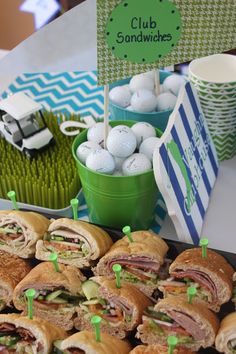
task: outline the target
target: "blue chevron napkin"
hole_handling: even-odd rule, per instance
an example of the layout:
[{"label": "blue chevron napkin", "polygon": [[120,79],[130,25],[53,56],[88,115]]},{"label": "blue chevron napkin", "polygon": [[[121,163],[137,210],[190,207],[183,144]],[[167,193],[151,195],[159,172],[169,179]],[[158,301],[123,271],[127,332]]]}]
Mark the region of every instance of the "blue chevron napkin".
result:
[{"label": "blue chevron napkin", "polygon": [[[103,87],[97,87],[97,76],[95,71],[93,72],[76,72],[54,73],[30,73],[19,75],[3,94],[4,99],[8,94],[23,91],[36,101],[42,104],[45,109],[57,113],[62,113],[66,115],[73,113],[79,114],[83,116],[91,115],[95,117],[99,117],[103,115],[104,109],[104,102]],[[160,193],[158,199],[155,214],[155,219],[153,223],[152,228],[155,232],[159,232],[166,215],[166,206]],[[78,196],[80,205],[79,212],[79,219],[88,220],[88,211],[82,191]]]}]

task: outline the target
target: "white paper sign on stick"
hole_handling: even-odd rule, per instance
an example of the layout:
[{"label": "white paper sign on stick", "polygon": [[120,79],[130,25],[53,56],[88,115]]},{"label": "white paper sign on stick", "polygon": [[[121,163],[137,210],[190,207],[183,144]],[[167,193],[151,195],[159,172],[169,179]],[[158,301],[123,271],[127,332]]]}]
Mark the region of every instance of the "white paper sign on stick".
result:
[{"label": "white paper sign on stick", "polygon": [[218,173],[218,163],[215,148],[210,136],[206,122],[195,90],[190,83],[186,83],[179,96],[175,110],[170,117],[168,126],[160,141],[160,143],[154,153],[154,171],[157,184],[165,200],[167,206],[168,212],[174,223],[178,236],[181,241],[193,243],[198,246],[205,214],[209,203],[210,195]]}]

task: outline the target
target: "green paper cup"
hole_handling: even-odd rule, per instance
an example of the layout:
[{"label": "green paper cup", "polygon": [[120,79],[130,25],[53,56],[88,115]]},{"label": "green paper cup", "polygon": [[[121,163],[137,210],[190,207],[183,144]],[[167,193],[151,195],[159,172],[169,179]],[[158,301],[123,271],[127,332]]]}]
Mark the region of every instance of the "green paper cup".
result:
[{"label": "green paper cup", "polygon": [[[80,162],[76,155],[76,150],[80,144],[87,140],[87,129],[75,138],[72,148],[72,152],[75,159],[82,186],[89,212],[89,218],[91,222],[98,224],[120,229],[125,225],[130,225],[132,230],[148,229],[151,225],[154,218],[155,207],[157,202],[158,190],[155,180],[153,170],[133,176],[112,176],[98,173],[89,169]],[[109,121],[112,127],[119,125],[126,125],[130,127],[137,122],[131,121]],[[160,137],[162,132],[156,128],[157,136]]]},{"label": "green paper cup", "polygon": [[229,134],[230,133],[224,134],[218,134],[212,133],[210,132],[215,145],[219,161],[227,160],[233,158],[236,154],[236,132]]}]

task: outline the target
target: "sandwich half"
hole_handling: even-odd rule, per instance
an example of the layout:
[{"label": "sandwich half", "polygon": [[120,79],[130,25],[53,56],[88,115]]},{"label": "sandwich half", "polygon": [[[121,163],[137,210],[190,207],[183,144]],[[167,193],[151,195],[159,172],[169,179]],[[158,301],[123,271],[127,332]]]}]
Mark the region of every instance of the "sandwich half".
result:
[{"label": "sandwich half", "polygon": [[32,268],[28,261],[20,258],[15,255],[12,255],[6,252],[0,251],[0,311],[7,307],[12,307],[13,293],[14,289],[19,282],[29,273]]},{"label": "sandwich half", "polygon": [[33,257],[35,253],[36,243],[38,240],[43,238],[49,226],[50,222],[47,218],[37,213],[14,210],[10,211],[3,211],[0,214],[0,249],[9,253],[17,255],[22,258],[29,258]]},{"label": "sandwich half", "polygon": [[116,242],[107,253],[106,255],[101,258],[94,270],[95,275],[105,275],[114,278],[114,273],[112,270],[112,266],[117,263],[122,264],[121,280],[131,283],[149,297],[153,297],[159,280],[164,279],[168,277],[168,269],[166,259],[165,259],[168,248],[167,244],[155,233],[148,231],[138,231],[131,234],[134,242],[130,242],[127,236],[124,237]]},{"label": "sandwich half", "polygon": [[[131,354],[168,354],[168,348],[169,347],[160,345],[154,344],[152,345],[147,345],[149,346],[141,345],[140,345],[134,348],[130,353]],[[173,350],[173,354],[193,354],[196,353],[186,348],[177,348]]]},{"label": "sandwich half", "polygon": [[190,304],[181,298],[175,297],[169,297],[158,302],[153,309],[149,308],[145,311],[142,319],[143,323],[137,327],[137,337],[140,338],[143,343],[150,344],[155,344],[166,345],[168,335],[176,335],[178,339],[178,346],[183,346],[191,350],[196,351],[201,347],[206,348],[214,344],[215,339],[219,326],[218,320],[215,314],[208,309],[205,305],[199,304]]},{"label": "sandwich half", "polygon": [[82,298],[84,299],[82,292],[82,282],[85,278],[77,267],[67,266],[63,264],[59,264],[60,272],[55,272],[52,262],[44,262],[35,267],[31,271],[16,287],[14,291],[13,298],[14,306],[25,314],[27,313],[27,300],[25,294],[26,290],[30,288],[35,289],[36,293],[33,306],[34,315],[41,318],[45,318],[56,325],[65,329],[65,330],[69,330],[73,328],[73,317],[75,313],[76,306]]},{"label": "sandwich half", "polygon": [[236,352],[236,312],[234,312],[225,317],[222,321],[220,325],[220,328],[216,337],[215,344],[215,346],[218,352],[221,352],[227,354],[235,354]]},{"label": "sandwich half", "polygon": [[56,252],[58,255],[58,262],[66,264],[73,265],[77,267],[82,268],[91,266],[94,262],[105,254],[109,250],[113,243],[107,232],[96,226],[85,222],[64,218],[55,220],[51,223],[47,233],[43,240],[38,240],[36,248],[36,258],[40,260],[48,260],[48,257],[51,252]]},{"label": "sandwich half", "polygon": [[126,335],[136,327],[141,321],[143,311],[146,307],[151,305],[152,303],[145,295],[132,285],[125,283],[121,283],[121,288],[117,288],[115,280],[110,280],[104,277],[94,277],[83,284],[83,291],[87,299],[86,301],[80,303],[77,309],[77,316],[74,321],[74,324],[77,330],[92,330],[93,328],[90,322],[93,315],[98,315],[102,318],[101,327],[101,331],[116,336],[121,339],[126,337]]},{"label": "sandwich half", "polygon": [[67,337],[67,333],[62,329],[51,324],[42,319],[36,318],[31,320],[26,317],[15,314],[0,314],[0,352],[5,354],[10,353],[17,353],[40,354],[48,354],[52,352],[53,346],[53,342],[56,340],[62,340]]},{"label": "sandwich half", "polygon": [[178,256],[169,268],[170,278],[165,281],[159,281],[159,290],[162,291],[165,297],[172,295],[177,296],[183,295],[187,300],[187,288],[194,285],[197,289],[197,294],[194,298],[194,302],[200,302],[206,304],[211,309],[216,312],[218,312],[221,305],[227,302],[231,299],[233,290],[233,283],[232,278],[234,270],[228,262],[219,254],[211,250],[207,250],[207,258],[203,258],[201,248],[194,248],[185,251]]},{"label": "sandwich half", "polygon": [[65,354],[119,354],[128,354],[131,349],[131,345],[126,341],[117,338],[106,333],[101,334],[101,342],[96,342],[94,330],[93,332],[85,331],[81,331],[83,332],[76,333],[62,341],[58,341],[54,343],[55,347],[59,349],[59,351]]}]

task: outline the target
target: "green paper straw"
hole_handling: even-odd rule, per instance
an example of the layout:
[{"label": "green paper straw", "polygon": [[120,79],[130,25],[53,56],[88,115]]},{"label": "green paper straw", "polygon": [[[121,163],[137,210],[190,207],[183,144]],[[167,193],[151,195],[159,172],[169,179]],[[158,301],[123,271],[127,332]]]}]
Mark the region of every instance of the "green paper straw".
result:
[{"label": "green paper straw", "polygon": [[200,240],[200,245],[202,248],[202,258],[207,258],[207,249],[209,242],[210,241],[206,238],[204,238]]},{"label": "green paper straw", "polygon": [[15,210],[19,210],[19,208],[16,201],[16,195],[15,191],[9,191],[7,194],[8,198],[12,201],[13,207]]},{"label": "green paper straw", "polygon": [[168,336],[167,340],[168,346],[168,354],[173,354],[174,352],[174,350],[176,346],[178,343],[178,338],[175,336]]},{"label": "green paper straw", "polygon": [[28,301],[28,317],[29,319],[33,319],[33,302],[35,294],[36,293],[34,289],[30,288],[32,289],[27,289],[27,291],[25,293],[26,296]]},{"label": "green paper straw", "polygon": [[130,243],[134,242],[131,235],[131,230],[130,226],[125,226],[125,228],[124,226],[122,230],[123,232],[128,238],[130,242]]},{"label": "green paper straw", "polygon": [[49,256],[49,260],[53,263],[55,271],[58,272],[60,272],[60,269],[58,263],[58,257],[57,253],[51,253]]},{"label": "green paper straw", "polygon": [[76,199],[71,199],[70,203],[73,211],[73,218],[74,220],[78,220],[78,207],[79,203],[78,199],[74,198]]},{"label": "green paper straw", "polygon": [[120,264],[114,264],[112,267],[112,269],[114,272],[116,276],[116,286],[117,288],[121,288],[121,284],[120,277],[122,268]]},{"label": "green paper straw", "polygon": [[197,289],[194,287],[189,287],[187,290],[188,299],[188,303],[191,304],[192,304],[192,301],[197,292]]},{"label": "green paper straw", "polygon": [[102,318],[99,316],[96,315],[92,317],[91,320],[92,325],[95,327],[95,337],[97,342],[101,342],[101,336],[100,325]]}]

